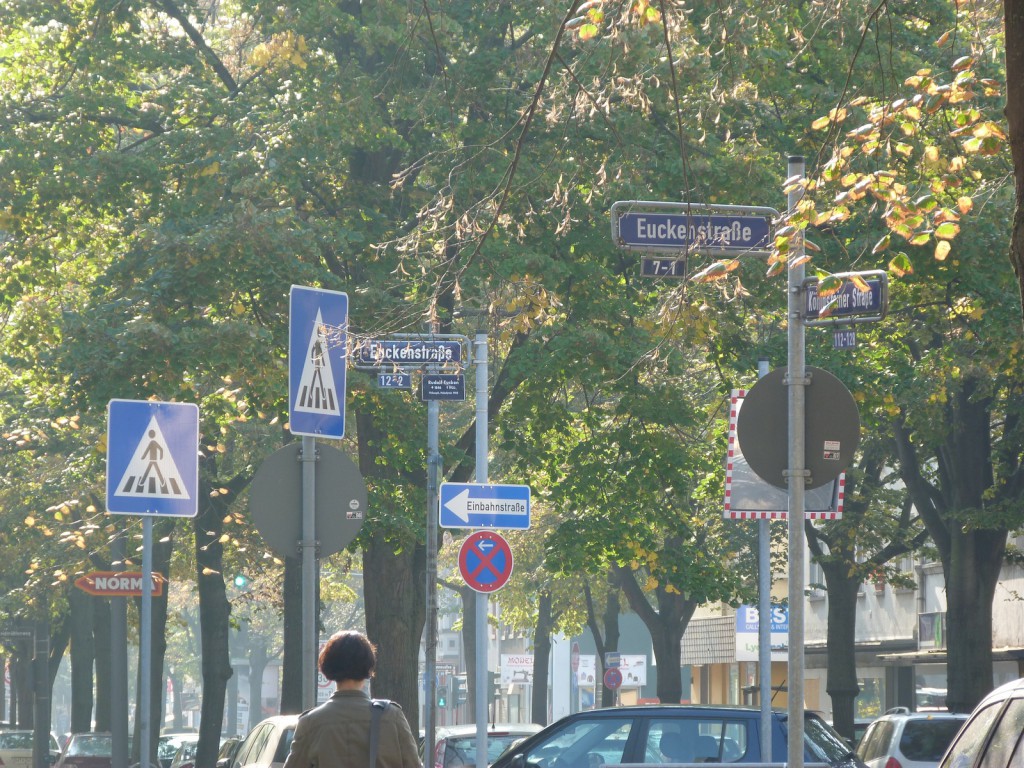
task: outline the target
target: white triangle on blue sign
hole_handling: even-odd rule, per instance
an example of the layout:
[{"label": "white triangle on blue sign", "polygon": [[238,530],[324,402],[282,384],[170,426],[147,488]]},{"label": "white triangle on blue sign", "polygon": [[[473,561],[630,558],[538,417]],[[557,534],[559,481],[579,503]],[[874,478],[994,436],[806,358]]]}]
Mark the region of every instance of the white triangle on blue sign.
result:
[{"label": "white triangle on blue sign", "polygon": [[330,340],[323,322],[321,312],[318,308],[313,331],[310,337],[298,387],[294,409],[296,411],[341,416],[341,405],[334,378],[330,356],[328,352]]},{"label": "white triangle on blue sign", "polygon": [[151,416],[148,426],[133,454],[114,495],[124,497],[140,497],[189,499],[188,492],[155,416]]}]

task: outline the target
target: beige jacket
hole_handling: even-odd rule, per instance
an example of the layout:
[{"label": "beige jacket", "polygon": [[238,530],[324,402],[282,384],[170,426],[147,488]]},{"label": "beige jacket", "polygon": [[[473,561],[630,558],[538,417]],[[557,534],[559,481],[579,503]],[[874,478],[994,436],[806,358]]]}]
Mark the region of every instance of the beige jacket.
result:
[{"label": "beige jacket", "polygon": [[[339,690],[326,702],[300,716],[284,768],[368,768],[369,756],[369,736],[372,706],[368,695],[362,690]],[[376,768],[421,768],[416,741],[400,706],[394,703],[385,709],[381,718]]]}]

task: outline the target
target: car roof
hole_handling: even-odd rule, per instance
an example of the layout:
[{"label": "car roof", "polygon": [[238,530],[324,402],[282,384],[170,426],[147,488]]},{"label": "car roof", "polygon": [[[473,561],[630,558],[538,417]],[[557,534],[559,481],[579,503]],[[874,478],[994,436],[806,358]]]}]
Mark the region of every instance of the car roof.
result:
[{"label": "car roof", "polygon": [[1024,677],[1019,679],[1003,684],[992,691],[984,697],[983,702],[999,700],[1013,695],[1019,692],[1024,692]]},{"label": "car roof", "polygon": [[[537,724],[529,723],[487,723],[487,730],[488,734],[503,733],[516,733],[525,735],[539,732],[544,727]],[[441,726],[435,729],[435,738],[472,735],[477,733],[477,726],[473,724],[461,724],[463,725]]]}]

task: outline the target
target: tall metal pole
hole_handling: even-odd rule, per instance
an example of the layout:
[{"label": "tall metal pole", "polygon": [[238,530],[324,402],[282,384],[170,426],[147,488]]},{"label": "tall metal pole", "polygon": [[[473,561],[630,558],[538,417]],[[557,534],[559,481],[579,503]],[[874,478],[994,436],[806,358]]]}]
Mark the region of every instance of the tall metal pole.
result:
[{"label": "tall metal pole", "polygon": [[424,687],[425,702],[424,713],[424,724],[425,744],[430,745],[425,751],[425,763],[432,766],[436,723],[436,681],[437,633],[437,541],[439,522],[438,498],[440,469],[439,440],[439,402],[431,399],[427,404],[427,505],[426,534],[427,538],[426,557],[426,609]]},{"label": "tall metal pole", "polygon": [[140,633],[140,678],[137,709],[140,726],[140,765],[149,766],[151,762],[151,703],[152,607],[152,515],[144,515],[143,520],[142,594],[141,598]]},{"label": "tall metal pole", "polygon": [[[474,698],[477,729],[476,742],[477,766],[486,765],[487,745],[487,679],[488,659],[487,594],[477,592],[475,603],[476,627],[475,637],[476,653],[475,688]],[[475,335],[476,390],[475,453],[476,482],[488,483],[488,343],[486,330]]]},{"label": "tall metal pole", "polygon": [[[789,570],[788,593],[789,613],[788,672],[788,768],[804,768],[804,631],[803,610],[804,588],[804,532],[806,471],[805,466],[805,401],[806,389],[805,352],[805,330],[802,315],[802,296],[804,243],[803,230],[798,230],[790,244],[788,268],[788,364],[787,371],[788,397],[788,548]],[[788,212],[794,212],[804,193],[805,164],[803,156],[791,156],[788,161],[788,177],[791,188],[788,194]]]},{"label": "tall metal pole", "polygon": [[316,441],[313,436],[303,436],[300,457],[302,464],[301,476],[302,490],[302,538],[300,542],[302,586],[302,598],[301,609],[302,621],[301,686],[302,708],[306,710],[315,706],[316,700],[315,682],[316,678],[316,564],[315,489]]},{"label": "tall metal pole", "polygon": [[[128,748],[128,724],[129,702],[128,698],[127,623],[127,597],[111,597],[111,627],[110,722],[112,741],[112,753],[111,764],[112,768],[128,768],[130,755]],[[110,542],[114,571],[125,571],[125,532],[121,529]]]},{"label": "tall metal pole", "polygon": [[[770,524],[768,518],[759,518],[758,523],[758,561],[759,611],[758,636],[759,648],[760,729],[762,748],[762,759],[771,763],[771,720],[772,698],[771,673],[771,593],[770,542]],[[761,358],[758,362],[758,377],[762,378],[769,373],[769,361]]]}]

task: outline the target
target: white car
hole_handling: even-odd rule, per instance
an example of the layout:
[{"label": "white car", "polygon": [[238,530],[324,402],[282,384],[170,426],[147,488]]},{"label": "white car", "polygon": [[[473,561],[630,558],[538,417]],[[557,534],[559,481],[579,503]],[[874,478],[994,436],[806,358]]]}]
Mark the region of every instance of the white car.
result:
[{"label": "white car", "polygon": [[912,712],[902,707],[891,710],[871,723],[859,741],[856,752],[869,768],[935,768],[949,745],[967,719],[967,715],[936,711]]},{"label": "white car", "polygon": [[[540,725],[528,723],[510,724],[499,724],[487,725],[487,742],[488,760],[482,765],[478,766],[476,756],[476,740],[477,728],[474,724],[437,727],[435,733],[435,745],[432,763],[433,768],[486,768],[492,763],[510,746],[542,729]],[[431,768],[430,762],[423,758],[424,768]]]},{"label": "white car", "polygon": [[230,768],[281,768],[289,753],[299,715],[281,715],[268,718],[260,722],[249,732],[232,759]]},{"label": "white car", "polygon": [[[33,746],[34,732],[30,730],[1,730],[0,735],[0,765],[4,768],[33,768]],[[49,739],[49,745],[50,763],[55,762],[60,750],[55,738],[51,735]]]}]

